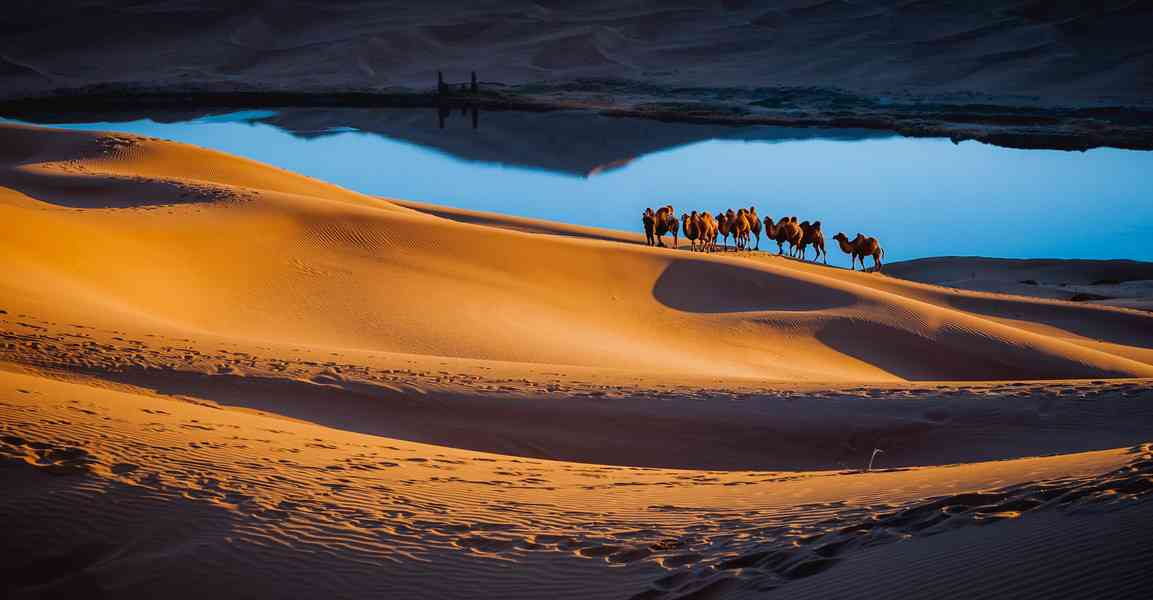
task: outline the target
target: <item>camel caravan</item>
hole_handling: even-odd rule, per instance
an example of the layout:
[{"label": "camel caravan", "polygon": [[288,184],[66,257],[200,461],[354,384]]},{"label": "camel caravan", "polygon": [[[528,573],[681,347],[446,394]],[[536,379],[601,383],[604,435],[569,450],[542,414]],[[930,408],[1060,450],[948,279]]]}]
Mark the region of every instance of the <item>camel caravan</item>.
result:
[{"label": "camel caravan", "polygon": [[[827,265],[827,254],[821,222],[797,221],[797,216],[785,217],[775,221],[771,216],[759,217],[755,207],[732,209],[713,215],[706,211],[692,211],[678,216],[671,204],[655,209],[647,208],[641,215],[647,246],[667,247],[663,236],[672,235],[672,248],[678,248],[681,235],[689,241],[691,250],[705,252],[726,251],[730,249],[729,238],[733,239],[731,248],[737,251],[758,250],[763,232],[766,242],[776,242],[779,255],[783,255],[788,244],[788,256],[807,260],[808,248],[813,247],[815,263],[819,258]],[[851,267],[854,271],[858,262],[865,271],[865,256],[873,257],[875,271],[881,271],[884,251],[876,239],[859,233],[851,240],[843,233],[838,233],[833,237],[843,252],[851,256]]]}]

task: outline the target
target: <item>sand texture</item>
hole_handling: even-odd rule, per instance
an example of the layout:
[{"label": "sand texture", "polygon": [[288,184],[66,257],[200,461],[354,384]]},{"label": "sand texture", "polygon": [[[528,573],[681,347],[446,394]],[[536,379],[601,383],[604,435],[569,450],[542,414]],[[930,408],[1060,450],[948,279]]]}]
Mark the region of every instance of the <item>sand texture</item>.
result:
[{"label": "sand texture", "polygon": [[[2,126],[0,132],[0,581],[12,597],[256,597],[539,598],[900,597],[1147,596],[1153,483],[1153,313],[1121,307],[960,289],[755,253],[710,255],[645,246],[641,235],[368,196],[246,159],[178,143],[130,135]],[[927,281],[971,268],[949,260],[909,278]],[[878,447],[877,469],[860,472]]]},{"label": "sand texture", "polygon": [[946,4],[921,0],[885,0],[865,3],[830,0],[648,2],[440,2],[418,3],[303,0],[273,4],[212,0],[144,5],[120,0],[100,0],[82,5],[19,2],[5,12],[5,34],[0,40],[0,89],[7,95],[24,95],[38,91],[131,83],[151,87],[343,90],[433,86],[438,68],[460,82],[476,69],[484,80],[509,84],[611,77],[664,86],[738,87],[817,86],[866,91],[970,92],[1091,99],[1118,98],[1146,102],[1153,91],[1150,27],[1153,9],[1142,0],[1096,3],[1074,1],[998,0]]}]

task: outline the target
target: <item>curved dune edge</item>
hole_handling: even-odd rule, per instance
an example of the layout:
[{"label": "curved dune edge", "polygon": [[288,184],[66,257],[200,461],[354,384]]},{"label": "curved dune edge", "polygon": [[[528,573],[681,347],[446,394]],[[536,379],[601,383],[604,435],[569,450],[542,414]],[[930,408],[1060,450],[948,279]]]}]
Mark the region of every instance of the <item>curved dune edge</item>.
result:
[{"label": "curved dune edge", "polygon": [[590,238],[578,228],[552,226],[567,235],[535,235],[439,218],[251,161],[181,144],[124,136],[6,127],[0,200],[4,223],[16,224],[1,241],[7,275],[2,284],[13,309],[66,318],[145,319],[190,332],[221,334],[243,340],[511,362],[674,372],[704,376],[784,381],[999,380],[1153,376],[1149,336],[1153,317],[1127,311],[1017,299],[995,308],[979,298],[769,257],[754,260],[678,253]]},{"label": "curved dune edge", "polygon": [[[705,589],[713,597],[738,597],[780,589],[823,598],[864,585],[877,597],[895,597],[915,583],[920,591],[953,589],[928,576],[941,566],[923,557],[1018,565],[1017,570],[989,567],[1014,593],[1056,589],[1020,545],[1060,558],[1074,551],[1096,560],[1064,561],[1060,577],[1072,578],[1085,597],[1118,595],[1147,564],[1153,448],[1148,444],[1126,449],[932,468],[796,472],[641,469],[521,458],[406,442],[218,408],[212,405],[54,380],[28,374],[0,372],[0,474],[8,485],[0,500],[6,591],[16,598],[49,596],[198,597],[205,593],[247,597],[394,594],[411,598],[538,597],[544,592],[563,598],[675,597]],[[855,582],[854,575],[871,566],[867,581]],[[998,587],[981,581],[994,598]]]},{"label": "curved dune edge", "polygon": [[125,135],[0,127],[0,223],[7,225],[0,239],[0,364],[182,397],[375,435],[487,452],[617,465],[718,469],[802,469],[856,467],[872,447],[885,447],[892,465],[930,465],[1104,449],[1142,442],[1153,418],[1141,396],[1153,371],[1149,314],[1129,310],[953,290],[763,255],[705,256],[646,247],[630,234],[370,197],[258,163],[191,146]]},{"label": "curved dune edge", "polygon": [[[982,595],[1138,596],[1149,556],[1153,402],[1150,371],[1149,315],[1137,311],[954,290],[764,256],[706,257],[646,248],[625,234],[372,198],[268,166],[185,145],[126,136],[0,127],[0,371],[0,586],[8,597],[201,597],[612,598],[745,597],[771,592],[821,598],[863,590],[872,597],[966,597],[966,586],[941,564],[988,570]],[[1060,563],[1059,577],[1045,576],[1037,561],[1089,555],[1093,560]],[[873,473],[860,473],[874,448],[884,449]]]}]

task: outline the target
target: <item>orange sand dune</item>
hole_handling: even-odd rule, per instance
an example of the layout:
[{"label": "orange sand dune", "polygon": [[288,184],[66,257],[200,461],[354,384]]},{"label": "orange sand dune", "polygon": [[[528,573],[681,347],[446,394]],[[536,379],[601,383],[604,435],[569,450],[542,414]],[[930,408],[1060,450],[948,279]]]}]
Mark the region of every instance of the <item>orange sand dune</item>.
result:
[{"label": "orange sand dune", "polygon": [[[201,400],[154,396],[0,370],[0,526],[0,585],[13,597],[228,597],[581,598],[678,598],[704,590],[707,598],[780,597],[910,597],[932,590],[946,597],[1018,597],[1057,591],[1064,597],[1142,597],[1150,551],[1153,451],[1151,447],[930,468],[808,472],[667,470],[550,461],[429,446],[218,408]],[[982,568],[980,578],[956,567]]]},{"label": "orange sand dune", "polygon": [[88,322],[95,313],[108,324],[149,320],[180,329],[283,343],[517,362],[606,367],[785,381],[984,380],[1153,376],[1153,362],[1147,354],[1153,317],[1121,310],[1023,300],[1001,302],[890,283],[882,278],[776,259],[754,261],[670,251],[571,236],[535,235],[441,219],[265,166],[184,145],[149,139],[5,128],[7,168],[1,177],[4,223],[20,224],[3,237],[4,289],[13,309],[46,308]]},{"label": "orange sand dune", "polygon": [[[975,589],[992,598],[1051,593],[1058,589],[1083,597],[1139,597],[1150,532],[1153,314],[1120,308],[947,288],[754,253],[707,255],[647,247],[633,234],[371,197],[248,160],[173,142],[131,136],[0,126],[0,482],[0,587],[12,597],[463,597],[664,598],[780,595],[901,597],[915,590],[966,598],[965,584],[939,565],[951,561],[990,573]],[[1095,558],[1082,564],[1063,562],[1059,580],[1017,547],[1042,547],[1047,561],[1075,552]],[[876,472],[860,473],[875,449],[881,449]]]}]

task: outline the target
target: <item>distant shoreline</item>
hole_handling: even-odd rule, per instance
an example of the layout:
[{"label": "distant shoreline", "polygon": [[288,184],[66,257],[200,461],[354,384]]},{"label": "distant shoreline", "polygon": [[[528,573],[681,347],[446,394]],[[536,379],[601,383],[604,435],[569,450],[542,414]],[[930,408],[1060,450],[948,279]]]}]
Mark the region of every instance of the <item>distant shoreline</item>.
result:
[{"label": "distant shoreline", "polygon": [[403,88],[380,90],[328,90],[294,91],[250,89],[214,89],[210,86],[178,89],[127,84],[72,88],[48,94],[0,100],[0,116],[32,121],[105,112],[174,108],[206,110],[290,107],[477,109],[483,111],[532,111],[582,110],[607,116],[722,125],[812,128],[849,128],[887,131],[910,137],[941,137],[958,142],[971,140],[1009,148],[1083,151],[1103,147],[1136,150],[1153,150],[1153,108],[1138,105],[1046,106],[1035,99],[958,96],[910,96],[896,100],[826,88],[804,87],[756,88],[674,88],[623,80],[590,80],[513,86],[483,82],[481,92],[440,95],[432,91]]}]

